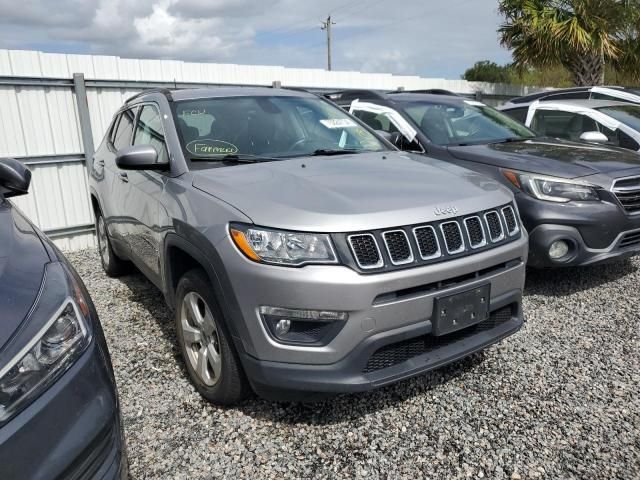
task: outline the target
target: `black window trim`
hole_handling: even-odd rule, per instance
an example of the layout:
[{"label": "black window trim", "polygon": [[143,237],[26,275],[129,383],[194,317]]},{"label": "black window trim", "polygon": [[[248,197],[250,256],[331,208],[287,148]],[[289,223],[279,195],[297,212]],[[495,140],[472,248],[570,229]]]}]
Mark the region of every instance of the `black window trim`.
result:
[{"label": "black window trim", "polygon": [[[114,138],[120,124],[123,115],[126,111],[131,110],[138,110],[138,104],[124,108],[122,108],[116,113],[108,138],[108,143],[110,148],[115,152],[117,149],[114,142],[115,138]],[[136,122],[138,111],[135,111],[133,118],[131,135],[129,141],[128,146],[131,146],[134,138]]]}]

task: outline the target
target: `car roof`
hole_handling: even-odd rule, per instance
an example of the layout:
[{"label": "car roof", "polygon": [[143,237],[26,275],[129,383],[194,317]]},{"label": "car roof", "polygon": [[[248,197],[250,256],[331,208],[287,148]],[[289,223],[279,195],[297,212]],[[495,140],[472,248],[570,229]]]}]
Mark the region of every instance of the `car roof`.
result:
[{"label": "car roof", "polygon": [[580,107],[590,109],[594,109],[606,107],[621,106],[640,106],[640,105],[629,102],[609,100],[587,99],[582,100],[551,100],[540,103],[541,106],[558,105],[564,105],[576,107]]},{"label": "car roof", "polygon": [[177,88],[179,89],[155,89],[144,91],[128,99],[127,103],[136,100],[142,100],[146,97],[153,95],[162,94],[166,96],[173,101],[191,100],[207,98],[220,98],[237,97],[260,96],[302,97],[317,97],[313,94],[302,90],[283,88],[258,87],[222,87]]},{"label": "car roof", "polygon": [[[509,103],[515,105],[529,103],[542,98],[558,94],[581,92],[587,92],[594,88],[594,86],[581,86],[579,87],[574,87],[550,89],[511,99]],[[600,88],[612,90],[617,90],[623,92],[627,92],[632,94],[639,95],[640,91],[639,87],[631,87],[608,85],[598,87]]]},{"label": "car roof", "polygon": [[411,102],[420,101],[427,101],[437,103],[445,103],[458,104],[464,101],[466,98],[453,94],[450,95],[446,94],[438,94],[416,93],[399,93],[394,93],[390,96],[386,97],[391,100]]}]

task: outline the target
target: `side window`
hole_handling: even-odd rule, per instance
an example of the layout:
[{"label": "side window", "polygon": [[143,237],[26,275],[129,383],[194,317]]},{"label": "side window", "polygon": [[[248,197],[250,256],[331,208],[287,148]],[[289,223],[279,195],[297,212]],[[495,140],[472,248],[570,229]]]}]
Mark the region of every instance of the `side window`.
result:
[{"label": "side window", "polygon": [[[398,128],[388,116],[383,113],[378,114],[376,113],[360,110],[355,110],[351,113],[358,118],[374,130],[379,131],[383,131],[389,133],[397,133],[400,131]],[[402,150],[418,152],[422,152],[423,150],[416,138],[411,142],[406,136],[402,135],[399,142],[395,145]]]},{"label": "side window", "polygon": [[622,101],[620,97],[613,96],[613,95],[596,92],[591,93],[591,99],[608,100],[618,101]]},{"label": "side window", "polygon": [[[577,141],[584,131],[593,131],[595,122],[586,116],[577,113],[554,110],[537,110],[534,115],[532,121],[531,128],[541,135],[560,138]],[[588,130],[584,130],[585,127],[590,127]]]},{"label": "side window", "polygon": [[640,148],[640,144],[630,136],[624,132],[618,129],[618,134],[619,146],[623,148],[632,150],[637,152]]},{"label": "side window", "polygon": [[168,162],[169,158],[165,140],[164,131],[159,111],[154,105],[144,105],[140,113],[136,127],[134,138],[134,145],[153,145],[158,153],[158,162],[163,163]]},{"label": "side window", "polygon": [[528,107],[520,107],[518,108],[514,108],[506,110],[503,110],[503,112],[519,122],[525,124],[528,112]]},{"label": "side window", "polygon": [[135,110],[129,109],[122,112],[116,121],[116,125],[112,133],[111,142],[117,151],[131,145],[131,140],[135,115]]}]

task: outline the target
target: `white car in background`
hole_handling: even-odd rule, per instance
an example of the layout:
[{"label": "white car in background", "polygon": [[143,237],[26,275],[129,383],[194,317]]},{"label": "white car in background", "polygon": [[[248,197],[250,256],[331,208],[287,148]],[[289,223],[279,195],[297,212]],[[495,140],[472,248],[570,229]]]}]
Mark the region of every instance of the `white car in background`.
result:
[{"label": "white car in background", "polygon": [[[607,144],[635,151],[640,151],[640,104],[605,100],[567,100],[563,101],[535,101],[528,106],[524,123],[533,130],[544,136],[576,141]],[[510,109],[502,109],[504,113],[511,114]]]},{"label": "white car in background", "polygon": [[559,101],[572,100],[605,100],[631,102],[640,104],[640,88],[635,88],[612,86],[585,86],[581,87],[577,87],[558,89],[553,89],[535,93],[528,95],[514,98],[498,108],[508,114],[522,123],[524,123],[527,115],[528,107],[535,102]]}]

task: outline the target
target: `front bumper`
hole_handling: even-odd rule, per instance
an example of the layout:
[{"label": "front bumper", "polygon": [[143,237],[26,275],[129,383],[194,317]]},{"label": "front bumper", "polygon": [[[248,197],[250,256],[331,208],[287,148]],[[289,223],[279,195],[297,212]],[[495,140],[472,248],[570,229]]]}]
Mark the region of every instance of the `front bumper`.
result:
[{"label": "front bumper", "polygon": [[62,377],[30,405],[0,429],[0,478],[6,479],[17,478],[41,479],[60,478],[89,479],[116,479],[127,478],[127,467],[123,434],[113,378],[107,364],[107,356],[95,339],[86,352]]},{"label": "front bumper", "polygon": [[[538,200],[520,192],[515,196],[524,226],[529,232],[530,244],[528,265],[537,268],[544,268],[568,266],[583,266],[625,258],[640,253],[640,234],[635,241],[635,234],[640,233],[640,215],[629,215],[625,213],[614,198],[605,191],[605,198],[599,202],[580,202],[556,203]],[[550,259],[548,253],[550,245],[557,240],[567,240],[570,245],[570,252],[564,257],[557,260]]]},{"label": "front bumper", "polygon": [[[257,264],[244,258],[228,238],[217,246],[230,284],[223,297],[237,305],[237,315],[229,320],[248,377],[257,392],[269,398],[282,398],[280,390],[295,390],[309,393],[359,391],[376,387],[429,370],[483,348],[517,331],[522,323],[521,301],[528,245],[528,236],[524,232],[519,239],[487,251],[437,264],[378,274],[362,275],[344,266],[309,266],[302,268],[289,268]],[[496,311],[504,307],[511,309],[508,319],[494,329],[485,329],[472,336],[410,358],[387,368],[363,373],[370,357],[379,349],[399,341],[431,335],[431,317],[435,298],[473,288],[484,284],[491,284],[490,310]],[[340,331],[328,344],[313,347],[281,344],[269,334],[259,314],[259,306],[274,306],[286,308],[348,311],[349,317]],[[430,287],[439,282],[443,282],[437,290]]]}]

